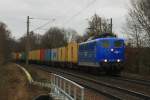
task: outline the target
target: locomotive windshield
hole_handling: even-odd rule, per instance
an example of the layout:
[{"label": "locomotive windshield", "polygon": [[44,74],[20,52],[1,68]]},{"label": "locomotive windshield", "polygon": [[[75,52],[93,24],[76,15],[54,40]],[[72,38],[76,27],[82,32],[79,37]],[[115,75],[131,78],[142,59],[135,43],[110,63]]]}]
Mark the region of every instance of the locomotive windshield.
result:
[{"label": "locomotive windshield", "polygon": [[110,44],[108,40],[103,40],[102,43],[102,47],[107,48],[111,45]]},{"label": "locomotive windshield", "polygon": [[118,47],[122,47],[123,43],[123,41],[119,40],[118,40],[114,42],[114,46],[118,48]]}]

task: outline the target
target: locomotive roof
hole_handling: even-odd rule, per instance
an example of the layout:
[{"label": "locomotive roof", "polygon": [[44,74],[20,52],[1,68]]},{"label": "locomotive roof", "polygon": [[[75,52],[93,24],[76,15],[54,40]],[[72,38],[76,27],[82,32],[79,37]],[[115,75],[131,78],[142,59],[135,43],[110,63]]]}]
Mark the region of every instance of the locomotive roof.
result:
[{"label": "locomotive roof", "polygon": [[80,43],[80,44],[84,44],[94,42],[101,40],[125,40],[121,38],[111,37],[107,37],[109,38],[99,38],[92,40]]}]

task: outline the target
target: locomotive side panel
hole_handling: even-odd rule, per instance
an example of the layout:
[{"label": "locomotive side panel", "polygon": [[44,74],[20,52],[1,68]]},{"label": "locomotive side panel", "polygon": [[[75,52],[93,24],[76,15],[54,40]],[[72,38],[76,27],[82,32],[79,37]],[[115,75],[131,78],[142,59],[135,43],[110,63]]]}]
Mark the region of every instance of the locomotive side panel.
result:
[{"label": "locomotive side panel", "polygon": [[79,59],[78,64],[84,66],[99,67],[99,64],[96,58],[97,58],[97,42],[96,41],[92,41],[92,42],[81,43],[79,46]]}]

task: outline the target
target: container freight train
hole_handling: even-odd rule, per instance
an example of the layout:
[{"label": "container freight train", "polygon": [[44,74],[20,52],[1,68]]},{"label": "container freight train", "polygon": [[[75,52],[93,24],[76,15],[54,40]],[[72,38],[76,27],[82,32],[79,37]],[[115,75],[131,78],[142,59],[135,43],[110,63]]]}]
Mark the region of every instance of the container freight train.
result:
[{"label": "container freight train", "polygon": [[[114,38],[100,38],[77,44],[78,43],[71,43],[64,47],[57,48],[51,49],[44,49],[34,50],[29,52],[29,62],[32,63],[41,64],[45,64],[56,67],[62,67],[79,68],[83,70],[92,69],[90,70],[95,69],[100,72],[110,73],[112,74],[116,74],[120,73],[123,68],[123,64],[125,59],[124,54],[125,56],[125,48],[124,41],[123,39],[112,37]],[[24,52],[14,53],[14,59],[17,61],[25,61],[26,57],[26,55]]]}]

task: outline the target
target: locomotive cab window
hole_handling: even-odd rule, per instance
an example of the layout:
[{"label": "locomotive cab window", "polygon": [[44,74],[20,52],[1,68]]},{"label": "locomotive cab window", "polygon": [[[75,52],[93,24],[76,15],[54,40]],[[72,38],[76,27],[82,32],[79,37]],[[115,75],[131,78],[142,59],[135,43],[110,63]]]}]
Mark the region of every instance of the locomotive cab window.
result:
[{"label": "locomotive cab window", "polygon": [[108,40],[103,40],[102,43],[102,47],[107,48],[111,47],[110,46],[110,44]]},{"label": "locomotive cab window", "polygon": [[114,42],[114,46],[118,48],[123,46],[123,41],[119,40],[118,40]]}]

